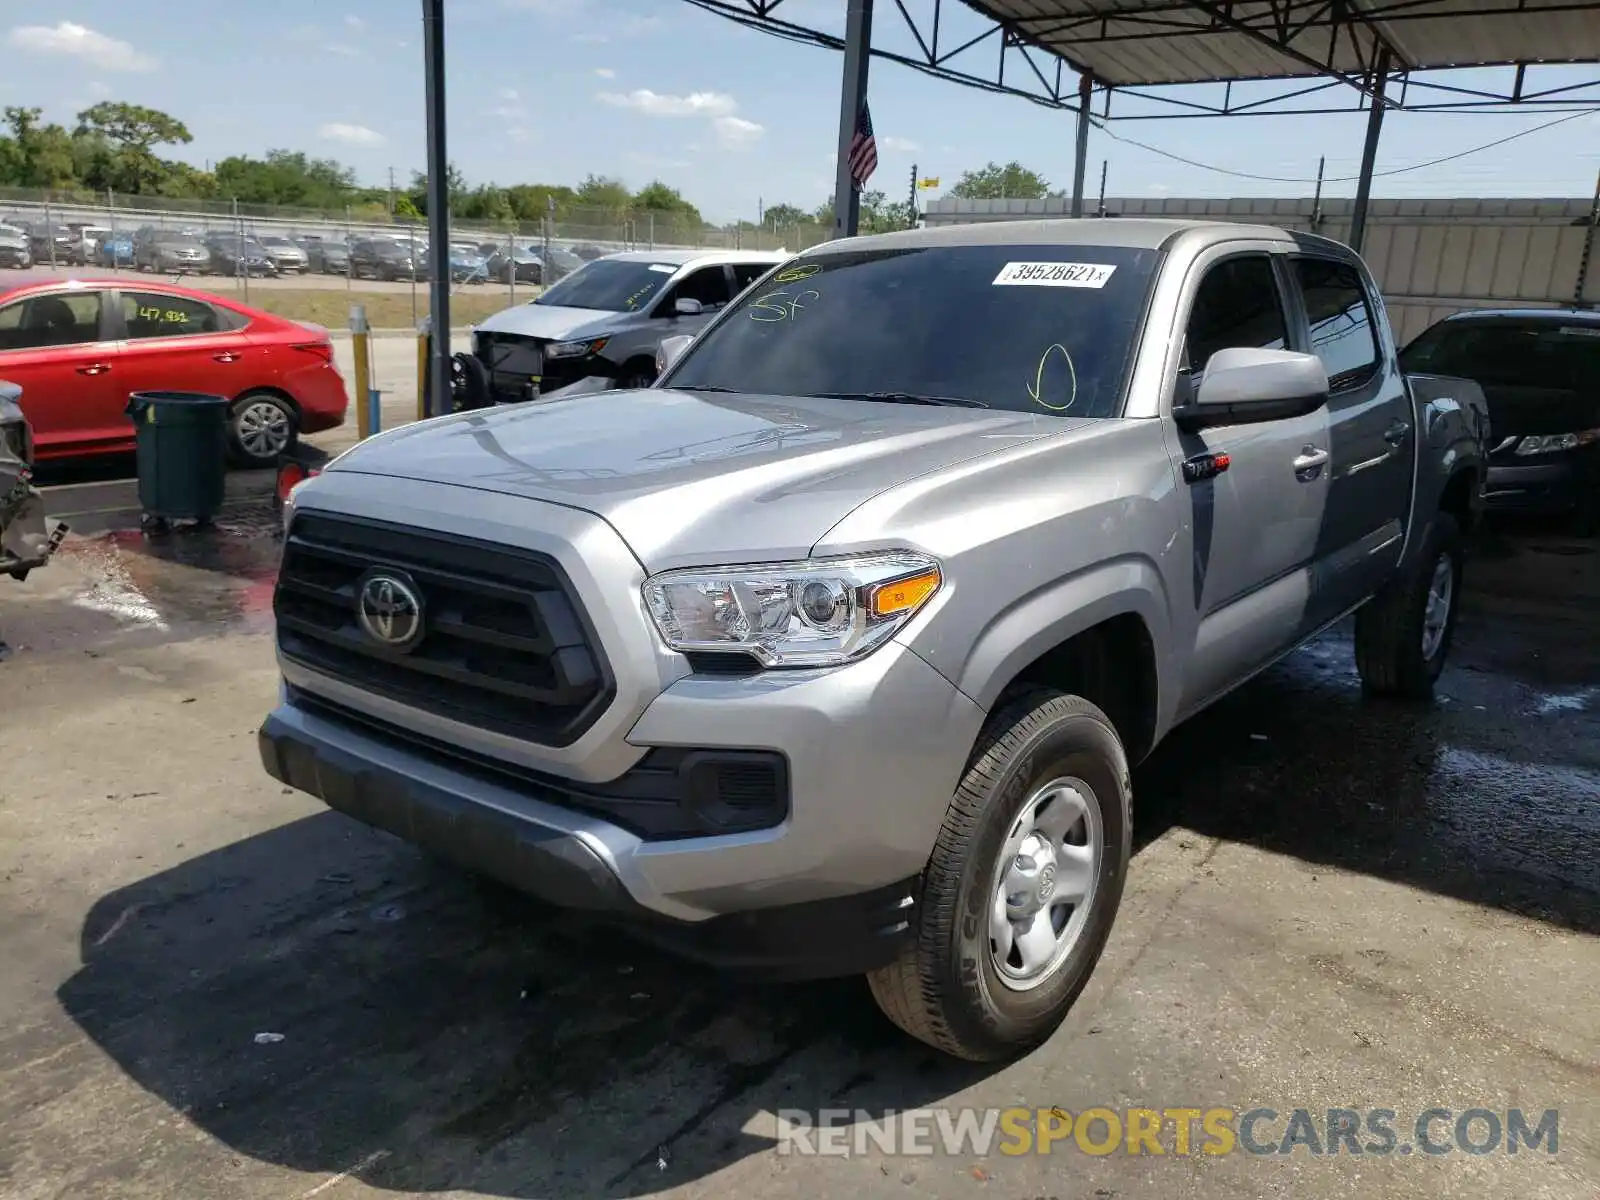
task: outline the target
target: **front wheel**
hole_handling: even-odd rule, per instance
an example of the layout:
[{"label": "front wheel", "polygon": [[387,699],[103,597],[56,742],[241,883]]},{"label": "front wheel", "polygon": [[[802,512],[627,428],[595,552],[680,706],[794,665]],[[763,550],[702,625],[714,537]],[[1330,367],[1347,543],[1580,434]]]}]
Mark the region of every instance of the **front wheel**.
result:
[{"label": "front wheel", "polygon": [[239,465],[250,468],[262,468],[276,465],[280,455],[294,447],[297,439],[297,418],[292,405],[282,397],[266,392],[251,392],[240,398],[234,405],[230,422],[230,447],[232,455]]},{"label": "front wheel", "polygon": [[1461,527],[1450,513],[1440,512],[1434,516],[1415,564],[1357,612],[1355,626],[1356,669],[1368,694],[1418,700],[1431,700],[1436,682],[1443,669],[1453,637],[1461,588],[1463,557]]},{"label": "front wheel", "polygon": [[991,715],[952,801],[924,874],[915,934],[895,962],[868,975],[869,986],[883,1012],[907,1033],[953,1056],[975,1061],[1003,1060],[1041,1044],[1057,1029],[1085,985],[1101,954],[1119,906],[1131,850],[1131,792],[1126,755],[1115,729],[1102,711],[1082,698],[1041,689],[1020,696]]}]

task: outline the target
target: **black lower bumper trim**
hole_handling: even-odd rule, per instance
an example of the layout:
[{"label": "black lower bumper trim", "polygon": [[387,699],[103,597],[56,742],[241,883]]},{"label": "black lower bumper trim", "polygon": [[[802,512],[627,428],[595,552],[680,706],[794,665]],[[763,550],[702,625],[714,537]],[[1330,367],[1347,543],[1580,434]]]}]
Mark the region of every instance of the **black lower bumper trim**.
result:
[{"label": "black lower bumper trim", "polygon": [[[416,771],[395,751],[344,727],[285,708],[268,716],[257,737],[266,772],[282,783],[317,797],[333,809],[395,835],[445,859],[552,904],[613,922],[667,951],[754,979],[797,980],[860,974],[891,962],[914,930],[918,888],[916,878],[851,896],[729,914],[702,921],[676,921],[638,903],[609,866],[582,839],[484,798],[481,781],[449,763],[449,777],[461,787],[432,782],[446,764],[414,751]],[[527,796],[549,804],[557,797]]]}]

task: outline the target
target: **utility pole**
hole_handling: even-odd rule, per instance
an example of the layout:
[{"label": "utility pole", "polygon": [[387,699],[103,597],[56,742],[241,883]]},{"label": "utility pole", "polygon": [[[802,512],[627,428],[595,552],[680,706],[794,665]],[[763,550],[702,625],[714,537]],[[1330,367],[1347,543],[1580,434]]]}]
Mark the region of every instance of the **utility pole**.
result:
[{"label": "utility pole", "polygon": [[910,179],[909,206],[908,210],[909,220],[908,228],[916,229],[918,220],[918,165],[914,163],[911,168]]},{"label": "utility pole", "polygon": [[393,217],[396,207],[396,191],[395,170],[392,166],[388,168],[389,180],[388,211],[391,218]]},{"label": "utility pole", "polygon": [[1325,157],[1320,157],[1310,220],[1312,234],[1319,233],[1322,221],[1321,206],[1321,196],[1323,184],[1325,167]]},{"label": "utility pole", "polygon": [[1108,159],[1103,159],[1100,184],[1097,216],[1103,219],[1106,215],[1106,207],[1105,203],[1108,166]]}]

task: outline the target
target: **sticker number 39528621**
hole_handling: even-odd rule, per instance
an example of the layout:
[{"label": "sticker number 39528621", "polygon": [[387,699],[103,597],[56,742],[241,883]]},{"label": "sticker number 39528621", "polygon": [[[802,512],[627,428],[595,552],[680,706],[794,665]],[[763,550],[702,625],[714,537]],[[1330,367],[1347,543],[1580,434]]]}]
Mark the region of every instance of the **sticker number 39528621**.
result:
[{"label": "sticker number 39528621", "polygon": [[993,281],[994,286],[1012,285],[1088,288],[1102,288],[1115,271],[1115,265],[1063,262],[1009,262],[1004,265]]}]

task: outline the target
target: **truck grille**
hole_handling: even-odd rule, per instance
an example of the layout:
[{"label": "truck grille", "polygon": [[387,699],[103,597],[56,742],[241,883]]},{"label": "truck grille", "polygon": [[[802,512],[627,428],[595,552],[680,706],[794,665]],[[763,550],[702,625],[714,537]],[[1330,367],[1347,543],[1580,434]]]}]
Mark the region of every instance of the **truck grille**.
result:
[{"label": "truck grille", "polygon": [[[274,600],[279,648],[286,658],[325,675],[431,713],[472,726],[552,746],[569,745],[594,724],[614,695],[610,671],[561,567],[542,554],[376,522],[303,513],[296,516],[287,537]],[[392,648],[363,629],[357,614],[365,580],[376,567],[404,575],[421,600],[421,635],[403,648]]]}]

